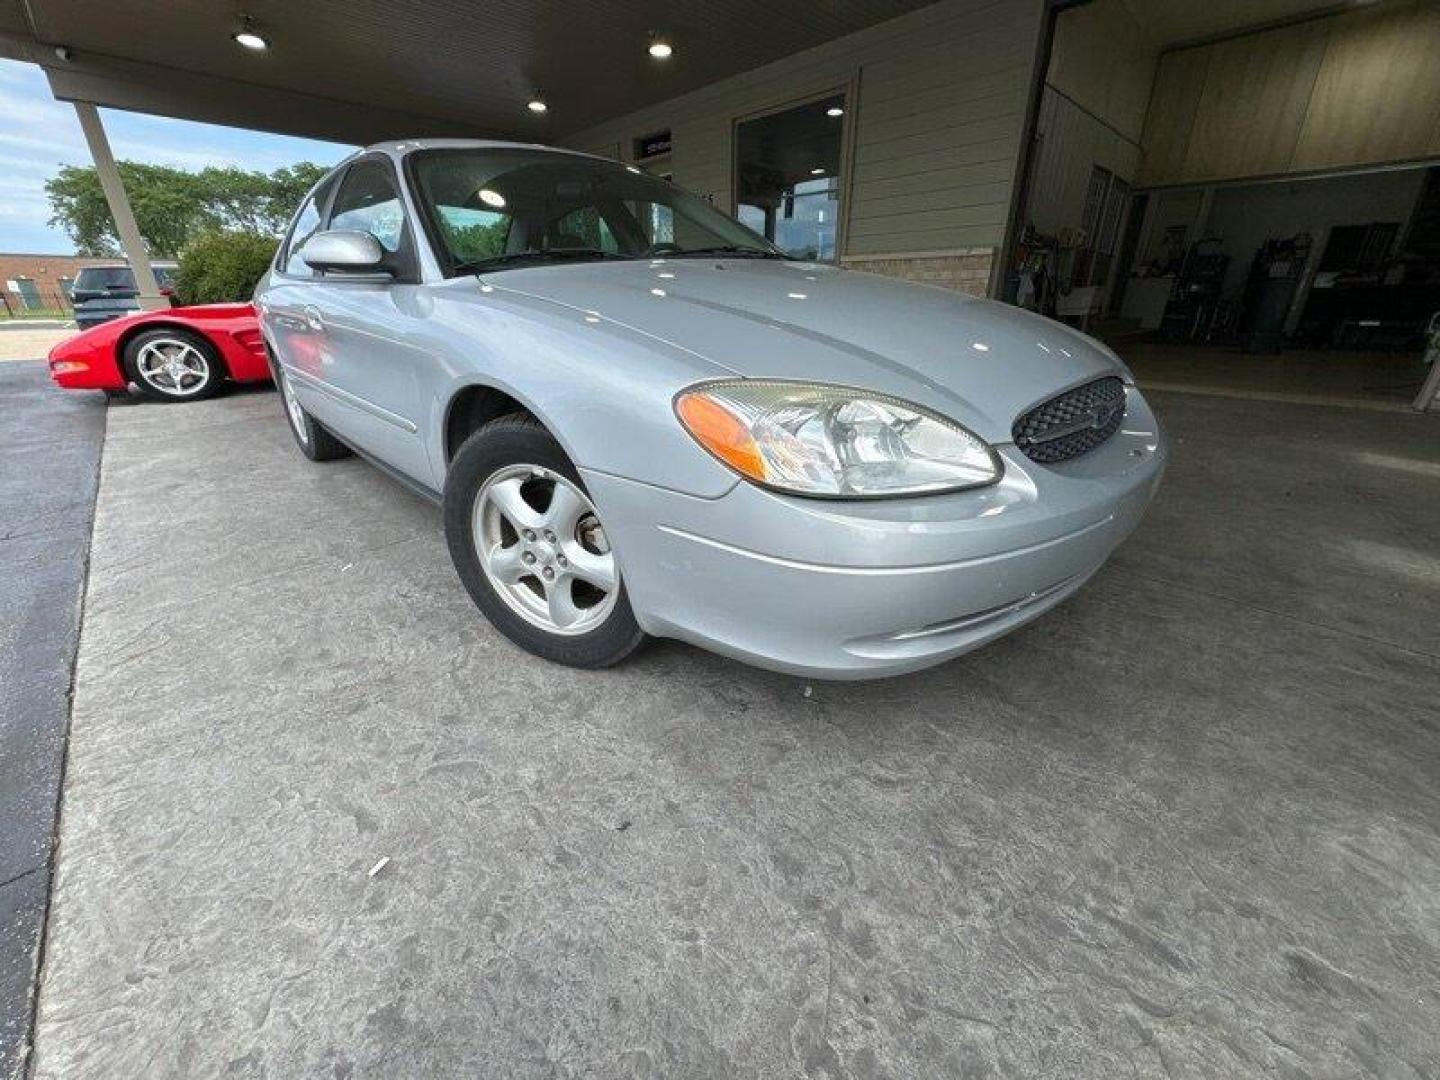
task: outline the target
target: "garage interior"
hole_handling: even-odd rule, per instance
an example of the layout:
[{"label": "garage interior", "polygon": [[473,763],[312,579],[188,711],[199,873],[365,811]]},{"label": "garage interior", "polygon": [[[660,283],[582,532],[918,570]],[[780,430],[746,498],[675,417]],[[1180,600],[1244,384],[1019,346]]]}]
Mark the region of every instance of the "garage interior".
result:
[{"label": "garage interior", "polygon": [[[1059,10],[1042,87],[1043,4],[1013,0],[763,6],[733,0],[667,5],[665,27],[642,5],[494,3],[486,10],[408,0],[355,0],[342,16],[258,0],[248,10],[274,47],[261,61],[232,47],[237,13],[194,0],[169,6],[0,0],[0,51],[44,64],[61,99],[360,142],[419,131],[561,141],[637,162],[850,266],[1043,305],[1047,264],[1057,316],[1105,336],[1136,369],[1175,446],[1171,469],[1144,525],[1088,587],[1041,622],[959,661],[903,679],[841,686],[790,679],[665,641],[608,673],[561,670],[517,652],[476,615],[449,566],[435,511],[357,459],[310,467],[293,450],[275,394],[253,389],[176,410],[56,394],[39,364],[0,371],[6,509],[4,599],[30,680],[0,679],[0,703],[41,697],[68,738],[22,766],[36,811],[40,868],[0,882],[0,916],[37,934],[23,972],[0,955],[0,992],[30,995],[0,1023],[26,1079],[197,1076],[838,1077],[1379,1077],[1440,1075],[1440,554],[1440,439],[1408,402],[1425,369],[1399,313],[1423,304],[1437,116],[1433,4],[1335,5],[1314,0],[1097,0]],[[1380,105],[1346,122],[1385,140],[1318,163],[1297,149],[1332,75],[1342,105],[1373,78]],[[1308,232],[1312,242],[1262,261],[1263,351],[1248,351],[1245,300],[1257,251]],[[766,144],[790,111],[824,104],[803,129],[839,119],[841,138]],[[687,64],[658,70],[641,46],[662,28]],[[1305,37],[1306,81],[1268,35]],[[1245,126],[1252,115],[1290,121],[1293,140]],[[1254,95],[1278,84],[1290,105],[1257,112]],[[1321,273],[1343,303],[1310,307]],[[1037,151],[1022,162],[1032,88]],[[66,664],[39,663],[66,641]]]},{"label": "garage interior", "polygon": [[1152,384],[1401,406],[1417,398],[1428,370],[1422,358],[1440,319],[1440,240],[1440,78],[1431,59],[1440,45],[1440,8],[1428,3],[1318,5],[1284,2],[1196,5],[1188,10],[1116,0],[1095,0],[1059,14],[1035,135],[1019,251],[1007,288],[1012,299],[1085,328],[1122,349],[1135,371]]}]

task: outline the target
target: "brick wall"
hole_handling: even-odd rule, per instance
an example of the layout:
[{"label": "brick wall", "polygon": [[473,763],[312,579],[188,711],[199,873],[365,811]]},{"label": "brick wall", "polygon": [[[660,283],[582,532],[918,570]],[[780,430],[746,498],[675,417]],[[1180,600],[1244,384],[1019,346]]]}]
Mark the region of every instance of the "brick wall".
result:
[{"label": "brick wall", "polygon": [[0,253],[0,288],[4,287],[4,282],[24,277],[33,280],[40,291],[47,295],[59,290],[61,277],[73,279],[83,266],[110,265],[124,265],[124,260],[73,256],[14,253]]},{"label": "brick wall", "polygon": [[984,297],[987,293],[994,254],[993,248],[976,248],[962,251],[927,254],[883,256],[849,256],[841,259],[842,265],[849,269],[891,276],[909,281],[953,289],[973,296]]}]

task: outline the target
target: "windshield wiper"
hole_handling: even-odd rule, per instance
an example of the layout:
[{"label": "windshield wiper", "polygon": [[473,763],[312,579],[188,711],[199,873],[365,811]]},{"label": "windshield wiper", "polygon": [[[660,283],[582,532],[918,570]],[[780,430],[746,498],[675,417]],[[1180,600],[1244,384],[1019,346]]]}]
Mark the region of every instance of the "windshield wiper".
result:
[{"label": "windshield wiper", "polygon": [[790,258],[783,253],[733,245],[718,245],[706,247],[684,249],[680,251],[666,253],[663,257],[706,256],[722,255],[727,257],[773,259],[786,259]]},{"label": "windshield wiper", "polygon": [[508,253],[479,260],[458,263],[454,267],[454,272],[459,274],[482,273],[490,270],[503,268],[526,262],[549,262],[595,260],[629,260],[634,257],[619,253],[590,248],[559,248]]}]

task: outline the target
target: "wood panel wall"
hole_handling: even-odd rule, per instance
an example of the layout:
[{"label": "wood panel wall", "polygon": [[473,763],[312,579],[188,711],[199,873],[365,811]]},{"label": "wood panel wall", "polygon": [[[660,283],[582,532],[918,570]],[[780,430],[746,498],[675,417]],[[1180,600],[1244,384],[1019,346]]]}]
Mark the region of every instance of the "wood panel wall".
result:
[{"label": "wood panel wall", "polygon": [[1091,174],[1094,166],[1105,168],[1125,182],[1133,185],[1139,157],[1138,145],[1100,120],[1052,86],[1045,86],[1036,128],[1037,142],[1026,217],[1041,233],[1054,234],[1066,228],[1078,228],[1082,223]]},{"label": "wood panel wall", "polygon": [[1146,187],[1290,174],[1325,169],[1440,158],[1440,5],[1432,0],[1404,0],[1162,54],[1142,140],[1144,150],[1138,182]]},{"label": "wood panel wall", "polygon": [[1126,0],[1095,0],[1061,12],[1056,20],[1050,66],[1046,81],[1061,93],[1135,143],[1140,141],[1154,79],[1158,49],[1140,23],[1136,20]]},{"label": "wood panel wall", "polygon": [[712,194],[721,209],[733,210],[733,128],[737,119],[835,89],[854,89],[847,120],[853,126],[843,256],[955,251],[1001,244],[1011,197],[1044,7],[1040,0],[943,0],[933,5],[565,138],[566,145],[609,155],[618,147],[627,157],[636,137],[669,128],[674,143],[670,163],[676,183],[702,194]]}]

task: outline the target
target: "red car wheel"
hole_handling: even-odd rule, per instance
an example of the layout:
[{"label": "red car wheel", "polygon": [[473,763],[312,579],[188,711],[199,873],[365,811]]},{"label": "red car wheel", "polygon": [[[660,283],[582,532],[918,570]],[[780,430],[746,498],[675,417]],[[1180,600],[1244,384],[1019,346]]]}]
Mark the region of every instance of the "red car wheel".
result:
[{"label": "red car wheel", "polygon": [[217,351],[209,341],[198,335],[179,329],[165,327],[139,333],[126,344],[123,359],[126,375],[146,397],[161,401],[193,401],[214,395],[224,380],[225,372]]}]

